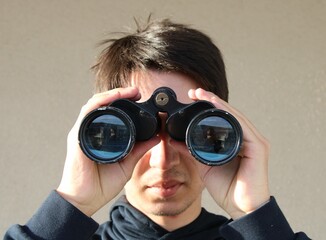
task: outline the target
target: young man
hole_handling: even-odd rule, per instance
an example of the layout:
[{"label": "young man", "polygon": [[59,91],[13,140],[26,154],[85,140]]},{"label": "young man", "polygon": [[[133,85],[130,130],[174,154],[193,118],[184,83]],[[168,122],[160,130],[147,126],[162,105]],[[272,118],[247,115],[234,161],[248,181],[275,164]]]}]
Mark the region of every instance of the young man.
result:
[{"label": "young man", "polygon": [[[99,57],[98,63],[94,66],[97,76],[97,93],[83,107],[77,120],[68,137],[68,150],[62,180],[57,190],[52,192],[36,214],[23,226],[15,225],[7,233],[5,239],[186,239],[300,239],[310,239],[303,233],[294,234],[274,199],[270,195],[268,183],[268,170],[269,144],[245,116],[228,104],[228,89],[223,59],[218,49],[206,35],[189,27],[164,20],[149,23],[143,28],[139,27],[136,33],[128,35],[116,40],[109,40],[103,43],[108,45]],[[121,98],[142,102],[148,100],[156,88],[166,86],[174,90],[179,102],[189,103],[199,100],[207,100],[217,108],[227,111],[237,118],[243,130],[243,142],[240,154],[227,164],[220,166],[209,166],[201,163],[191,156],[184,142],[173,140],[166,131],[163,124],[157,135],[149,140],[136,143],[132,151],[123,160],[113,164],[98,164],[87,158],[81,150],[78,141],[78,133],[82,120],[91,111]],[[90,217],[118,194],[124,188],[126,195],[116,202],[111,211],[111,220],[99,226]],[[209,213],[201,205],[202,192],[204,188],[208,190],[215,202],[229,214],[231,219]],[[159,113],[162,123],[167,118],[166,113]]]}]

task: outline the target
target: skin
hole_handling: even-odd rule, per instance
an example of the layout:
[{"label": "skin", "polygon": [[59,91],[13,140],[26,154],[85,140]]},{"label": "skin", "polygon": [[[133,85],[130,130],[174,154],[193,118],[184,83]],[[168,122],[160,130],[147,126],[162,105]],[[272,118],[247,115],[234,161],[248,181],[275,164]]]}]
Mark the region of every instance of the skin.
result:
[{"label": "skin", "polygon": [[[255,210],[270,199],[268,183],[268,167],[269,143],[257,130],[244,115],[212,93],[204,90],[192,79],[184,75],[176,73],[160,73],[149,70],[146,74],[134,73],[130,80],[130,87],[116,89],[94,95],[83,107],[75,124],[68,136],[67,156],[62,179],[57,191],[63,197],[87,215],[91,216],[112,199],[124,188],[127,198],[132,205],[165,229],[171,231],[186,225],[193,221],[199,214],[201,210],[201,199],[202,191],[206,187],[216,203],[222,208],[234,219],[238,218]],[[82,152],[78,144],[78,132],[81,121],[89,112],[101,106],[106,105],[119,98],[144,101],[148,99],[156,88],[166,86],[171,88],[175,91],[179,101],[186,103],[198,100],[206,100],[211,102],[218,108],[229,112],[239,120],[243,130],[243,144],[239,156],[226,165],[211,167],[200,163],[193,158],[188,151],[184,142],[175,141],[168,136],[163,128],[155,137],[146,142],[136,143],[132,151],[124,160],[114,164],[99,165],[88,159]],[[166,113],[160,113],[163,123],[166,118]]]}]

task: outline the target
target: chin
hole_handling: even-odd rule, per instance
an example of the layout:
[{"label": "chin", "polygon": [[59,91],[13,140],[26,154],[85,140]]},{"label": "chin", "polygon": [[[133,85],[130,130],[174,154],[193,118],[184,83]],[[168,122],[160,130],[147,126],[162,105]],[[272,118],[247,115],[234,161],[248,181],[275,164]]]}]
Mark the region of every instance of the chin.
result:
[{"label": "chin", "polygon": [[168,199],[162,200],[161,198],[161,201],[151,204],[152,205],[149,209],[148,206],[150,205],[147,205],[146,213],[147,212],[156,216],[167,216],[171,217],[179,215],[186,211],[186,210],[190,208],[193,203],[194,202],[189,201],[189,202],[181,202],[172,201]]},{"label": "chin", "polygon": [[173,209],[169,208],[164,208],[160,209],[154,209],[149,213],[152,215],[158,216],[173,217],[177,216],[181,214],[186,211],[187,208],[181,209],[183,208],[177,209],[178,208]]}]

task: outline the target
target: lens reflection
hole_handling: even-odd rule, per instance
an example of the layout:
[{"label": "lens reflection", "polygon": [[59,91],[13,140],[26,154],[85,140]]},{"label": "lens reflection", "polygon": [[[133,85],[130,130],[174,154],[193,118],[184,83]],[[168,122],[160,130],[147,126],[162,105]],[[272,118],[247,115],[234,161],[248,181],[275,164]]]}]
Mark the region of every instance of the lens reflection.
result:
[{"label": "lens reflection", "polygon": [[218,116],[209,116],[199,121],[192,129],[190,136],[190,142],[192,149],[196,155],[208,162],[217,162],[225,160],[228,156],[232,154],[237,143],[236,134],[231,124],[225,119]]},{"label": "lens reflection", "polygon": [[91,154],[98,158],[107,159],[107,160],[116,158],[123,154],[129,146],[130,138],[130,132],[129,128],[121,119],[116,116],[112,115],[101,115],[93,120],[86,130],[85,134],[86,138],[86,146]]}]

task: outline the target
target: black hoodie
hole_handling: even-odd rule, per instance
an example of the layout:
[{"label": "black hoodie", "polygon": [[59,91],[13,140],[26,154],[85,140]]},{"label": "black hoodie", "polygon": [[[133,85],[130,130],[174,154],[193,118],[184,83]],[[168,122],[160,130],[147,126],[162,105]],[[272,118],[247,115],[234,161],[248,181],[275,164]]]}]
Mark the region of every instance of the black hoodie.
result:
[{"label": "black hoodie", "polygon": [[111,222],[108,222],[100,227],[97,233],[105,239],[125,240],[123,239],[137,240],[141,239],[162,240],[189,239],[194,240],[202,240],[205,236],[205,240],[222,239],[220,232],[220,227],[227,222],[226,218],[222,216],[212,214],[203,209],[197,219],[188,225],[171,232],[169,232],[152,221],[141,212],[132,207],[127,201],[123,195],[112,208],[111,213]]},{"label": "black hoodie", "polygon": [[241,218],[234,221],[228,220],[224,217],[209,213],[203,208],[198,218],[188,225],[171,232],[166,231],[129,204],[124,197],[120,198],[113,207],[111,211],[111,220],[99,226],[93,219],[85,215],[64,199],[55,191],[53,191],[32,218],[28,221],[26,225],[15,225],[10,228],[4,236],[4,240],[20,239],[29,240],[53,239],[64,240],[111,240],[129,239],[146,240],[154,239],[165,240],[173,239],[202,240],[224,239],[227,240],[305,240],[310,239],[303,233],[294,234],[292,230],[278,206],[274,198],[257,210]]}]

